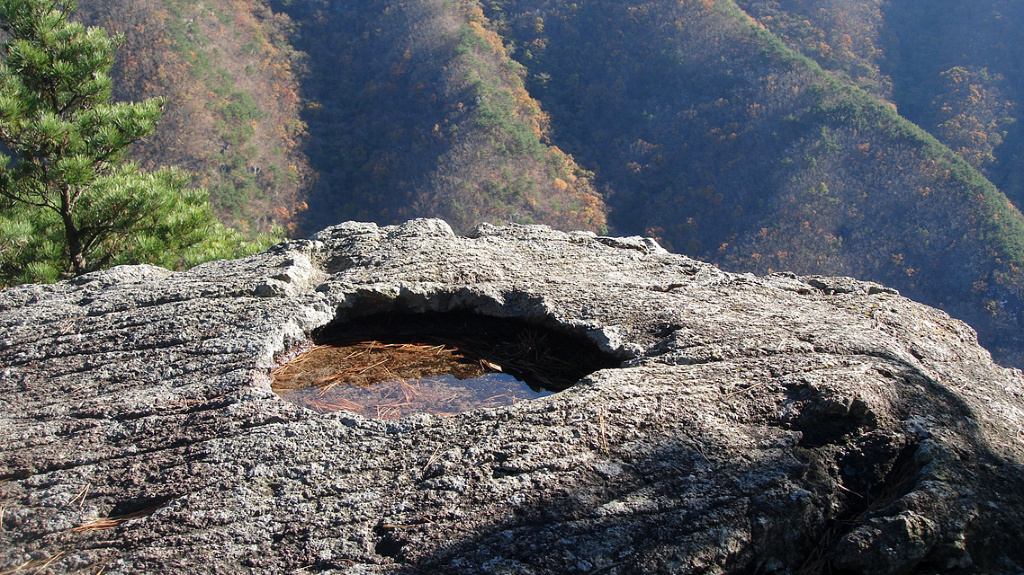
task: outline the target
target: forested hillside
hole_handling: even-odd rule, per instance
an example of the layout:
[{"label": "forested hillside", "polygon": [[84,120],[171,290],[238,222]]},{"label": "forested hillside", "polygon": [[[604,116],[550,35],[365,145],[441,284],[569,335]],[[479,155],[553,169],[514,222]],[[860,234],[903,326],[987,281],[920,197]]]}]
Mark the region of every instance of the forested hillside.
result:
[{"label": "forested hillside", "polygon": [[739,4],[795,50],[799,50],[839,77],[850,79],[882,99],[894,103],[902,115],[924,128],[976,167],[1017,204],[1024,198],[1024,128],[1019,121],[1024,113],[1024,40],[1019,33],[1024,25],[1024,9],[1015,3],[1001,0],[915,2],[911,0],[850,0],[755,2],[740,0]]},{"label": "forested hillside", "polygon": [[[579,4],[530,0],[493,0],[488,11],[519,49],[516,57],[534,73],[529,87],[551,113],[555,141],[576,155],[608,191],[611,224],[620,230],[641,231],[660,237],[672,249],[718,262],[730,269],[854,275],[886,283],[986,328],[986,344],[1013,349],[1019,336],[1020,266],[1024,260],[1020,213],[979,172],[924,131],[899,116],[895,107],[863,90],[845,74],[829,74],[818,63],[793,50],[730,2],[628,2],[597,0]],[[863,63],[856,77],[865,88],[884,94],[887,82]],[[854,55],[850,62],[869,62]]]},{"label": "forested hillside", "polygon": [[302,58],[289,45],[290,22],[286,16],[274,14],[261,0],[146,0],[81,0],[78,18],[125,35],[126,42],[119,52],[115,85],[120,99],[135,101],[156,95],[168,98],[161,129],[135,152],[145,167],[174,165],[194,173],[194,183],[209,188],[216,213],[229,225],[255,232],[268,231],[277,226],[295,231],[311,173],[308,160],[299,145],[306,133],[300,115],[299,83],[292,66]]},{"label": "forested hillside", "polygon": [[304,115],[310,135],[307,153],[320,178],[310,190],[308,228],[315,229],[351,218],[390,222],[418,215],[442,216],[458,229],[467,229],[481,221],[544,223],[563,228],[604,230],[605,206],[592,187],[591,176],[558,148],[547,144],[548,117],[523,86],[524,67],[509,58],[501,38],[492,31],[477,2],[426,0],[407,2],[372,0],[356,3],[307,0],[279,3],[296,24],[295,45],[308,55],[308,66],[302,77],[306,106]]},{"label": "forested hillside", "polygon": [[342,2],[331,0],[83,0],[82,18],[128,34],[119,69],[124,99],[164,94],[172,101],[162,131],[138,152],[143,161],[183,166],[209,187],[221,217],[262,231],[279,224],[300,235],[349,218],[389,223],[415,216],[441,216],[463,231],[479,221],[510,221],[658,236],[668,248],[742,271],[841,274],[879,281],[972,323],[1000,360],[1024,366],[1024,223],[1015,203],[1024,200],[1023,71],[1022,8],[1004,0],[914,2],[910,0],[583,0],[414,0]]}]

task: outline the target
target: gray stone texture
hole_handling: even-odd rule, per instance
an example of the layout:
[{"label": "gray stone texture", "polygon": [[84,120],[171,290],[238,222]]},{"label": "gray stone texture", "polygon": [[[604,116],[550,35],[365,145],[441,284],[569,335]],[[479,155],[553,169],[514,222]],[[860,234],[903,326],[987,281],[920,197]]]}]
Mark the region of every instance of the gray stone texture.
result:
[{"label": "gray stone texture", "polygon": [[[737,275],[663,250],[652,239],[599,237],[526,226],[483,226],[463,238],[439,220],[416,220],[398,227],[349,222],[238,261],[218,261],[177,273],[146,266],[120,267],[52,285],[27,285],[0,291],[0,573],[515,573],[864,573],[1024,573],[1024,442],[1024,377],[994,364],[967,325],[881,286],[845,278]],[[324,326],[382,312],[457,311],[516,318],[590,338],[622,364],[593,374],[563,393],[504,408],[469,411],[453,417],[417,415],[394,421],[371,420],[343,411],[321,415],[281,400],[270,389],[270,369]]]}]

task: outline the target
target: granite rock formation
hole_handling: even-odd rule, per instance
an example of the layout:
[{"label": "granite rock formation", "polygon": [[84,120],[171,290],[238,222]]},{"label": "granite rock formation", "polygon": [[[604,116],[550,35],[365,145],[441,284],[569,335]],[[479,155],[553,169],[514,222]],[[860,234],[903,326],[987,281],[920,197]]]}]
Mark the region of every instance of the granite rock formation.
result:
[{"label": "granite rock formation", "polygon": [[[120,267],[52,285],[27,285],[0,291],[0,572],[53,573],[606,573],[1018,573],[1024,571],[1024,380],[1020,372],[996,366],[967,325],[878,285],[845,278],[735,275],[663,250],[650,239],[604,237],[525,226],[484,226],[462,238],[439,220],[416,220],[394,228],[350,222],[241,260],[212,262],[178,274],[147,266]],[[564,392],[507,407],[389,420],[365,419],[347,411],[320,414],[281,400],[270,388],[270,371],[325,330],[367,317],[454,312],[520,320],[584,338],[600,348],[611,363]]]}]

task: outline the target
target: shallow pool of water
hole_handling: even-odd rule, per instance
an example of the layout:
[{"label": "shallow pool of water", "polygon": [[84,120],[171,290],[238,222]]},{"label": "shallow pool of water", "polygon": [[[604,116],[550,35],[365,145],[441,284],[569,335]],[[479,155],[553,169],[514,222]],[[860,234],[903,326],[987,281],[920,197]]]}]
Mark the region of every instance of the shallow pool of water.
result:
[{"label": "shallow pool of water", "polygon": [[315,335],[316,346],[289,352],[272,372],[272,388],[281,398],[319,412],[349,410],[371,418],[394,419],[417,413],[449,415],[473,409],[504,406],[565,390],[596,369],[615,365],[615,360],[602,354],[590,340],[514,320],[485,317],[462,313],[436,314],[373,316],[330,327]]},{"label": "shallow pool of water", "polygon": [[525,383],[508,374],[498,373],[488,373],[477,377],[459,379],[449,374],[410,380],[395,380],[367,386],[337,385],[326,388],[311,387],[278,392],[283,399],[321,413],[343,410],[353,411],[366,417],[384,419],[396,419],[416,413],[426,413],[438,415],[450,415],[483,407],[500,407],[549,395],[551,391],[535,391]]}]

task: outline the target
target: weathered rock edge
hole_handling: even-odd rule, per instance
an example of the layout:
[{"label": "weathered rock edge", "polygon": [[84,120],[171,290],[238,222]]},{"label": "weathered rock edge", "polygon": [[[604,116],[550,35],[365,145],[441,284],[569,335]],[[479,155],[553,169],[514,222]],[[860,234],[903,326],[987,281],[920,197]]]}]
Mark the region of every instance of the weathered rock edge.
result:
[{"label": "weathered rock edge", "polygon": [[[212,262],[178,274],[147,266],[121,267],[53,285],[27,285],[0,292],[0,392],[3,453],[0,464],[0,572],[175,573],[1017,573],[1024,571],[1021,373],[995,366],[967,325],[877,285],[844,278],[737,275],[664,251],[653,240],[558,232],[542,227],[482,227],[460,238],[441,220],[416,220],[395,228],[350,222],[241,260]],[[623,361],[554,396],[501,409],[476,411],[449,418],[424,415],[391,422],[363,419],[345,411],[321,416],[280,400],[269,388],[269,369],[326,324],[399,309],[416,312],[460,310],[523,319],[590,337]]]}]

